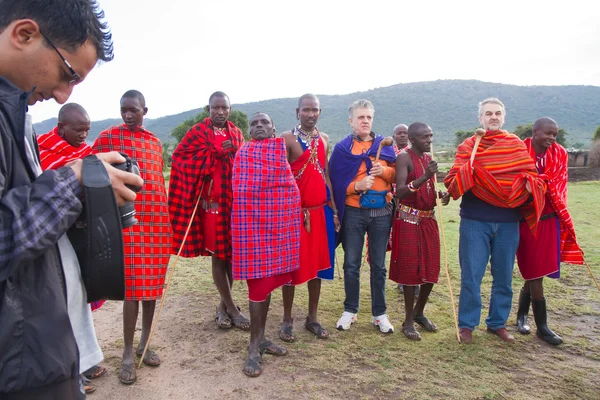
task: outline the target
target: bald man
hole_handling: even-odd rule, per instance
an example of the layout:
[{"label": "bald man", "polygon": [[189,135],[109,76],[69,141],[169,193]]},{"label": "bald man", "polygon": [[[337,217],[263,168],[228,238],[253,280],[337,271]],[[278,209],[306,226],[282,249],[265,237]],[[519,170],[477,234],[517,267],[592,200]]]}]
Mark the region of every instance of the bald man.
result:
[{"label": "bald man", "polygon": [[527,319],[530,303],[532,303],[538,338],[552,345],[560,345],[563,339],[548,328],[546,302],[543,289],[543,277],[560,278],[560,261],[575,264],[583,264],[583,253],[577,242],[573,224],[567,208],[568,153],[556,140],[559,130],[558,124],[549,117],[537,119],[533,126],[532,137],[523,140],[536,165],[537,171],[546,181],[548,188],[545,198],[545,202],[535,238],[524,221],[520,225],[520,240],[517,252],[517,262],[522,276],[526,281],[520,293],[517,320],[518,331],[522,334],[530,334],[530,329]]},{"label": "bald man", "polygon": [[408,137],[408,126],[404,124],[399,124],[394,127],[393,132],[393,137],[395,142],[394,145],[394,150],[397,155],[408,147],[409,142]]},{"label": "bald man", "polygon": [[70,103],[63,106],[59,111],[57,126],[51,131],[37,137],[38,144],[40,152],[41,165],[43,170],[50,169],[57,169],[63,166],[70,161],[88,156],[92,153],[92,149],[85,142],[90,130],[90,119],[85,109],[80,105],[76,103]]}]

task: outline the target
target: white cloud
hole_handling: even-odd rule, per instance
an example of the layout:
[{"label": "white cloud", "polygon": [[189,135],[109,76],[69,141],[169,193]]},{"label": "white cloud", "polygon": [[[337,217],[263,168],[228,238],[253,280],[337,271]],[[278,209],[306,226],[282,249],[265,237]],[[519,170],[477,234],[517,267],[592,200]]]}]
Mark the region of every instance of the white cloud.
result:
[{"label": "white cloud", "polygon": [[[235,104],[280,97],[295,97],[307,92],[326,94],[341,94],[400,83],[442,79],[471,79],[521,85],[560,85],[573,84],[600,85],[600,54],[598,47],[600,7],[594,2],[511,1],[495,2],[469,1],[429,1],[425,2],[310,0],[299,2],[257,0],[249,1],[200,2],[192,0],[147,1],[121,0],[99,0],[114,34],[116,60],[97,67],[82,84],[76,87],[70,101],[83,104],[93,120],[119,116],[119,98],[127,89],[137,89],[146,95],[150,119],[204,106],[210,94],[217,90],[224,90]],[[51,102],[31,108],[36,122],[56,116],[60,106]]]}]

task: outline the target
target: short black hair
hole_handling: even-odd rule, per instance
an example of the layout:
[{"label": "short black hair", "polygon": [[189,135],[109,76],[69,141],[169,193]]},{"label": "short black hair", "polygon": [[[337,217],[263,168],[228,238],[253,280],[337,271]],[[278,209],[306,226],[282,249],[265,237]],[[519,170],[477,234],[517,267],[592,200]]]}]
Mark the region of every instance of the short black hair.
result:
[{"label": "short black hair", "polygon": [[231,105],[230,99],[229,99],[228,95],[221,91],[215,91],[209,98],[209,102],[208,107],[210,107],[210,105],[213,99],[218,97],[219,98],[223,98],[227,100],[230,104]]},{"label": "short black hair", "polygon": [[415,122],[411,124],[410,125],[407,132],[409,137],[413,137],[413,138],[423,129],[430,129],[429,125],[425,123],[419,122]]},{"label": "short black hair", "polygon": [[275,128],[274,122],[270,115],[265,112],[261,111],[258,111],[253,114],[250,119],[251,119],[255,116],[259,114],[262,114],[267,116],[271,122],[271,123]]},{"label": "short black hair", "polygon": [[299,98],[298,103],[298,109],[300,109],[303,101],[306,99],[313,99],[319,101],[318,97],[315,95],[310,93],[306,93]]},{"label": "short black hair", "polygon": [[38,25],[41,31],[58,47],[63,48],[70,52],[74,52],[82,45],[89,40],[96,49],[97,59],[106,62],[110,61],[114,58],[112,36],[107,23],[102,21],[104,17],[104,12],[99,6],[96,0],[0,0],[0,34],[11,23],[16,20],[29,19],[34,20]]},{"label": "short black hair", "polygon": [[543,126],[548,125],[553,125],[557,127],[558,127],[558,125],[556,121],[551,118],[547,117],[541,117],[534,122],[532,129],[538,130],[539,129]]},{"label": "short black hair", "polygon": [[121,99],[126,98],[133,98],[138,99],[142,108],[145,108],[146,106],[145,98],[142,93],[137,90],[129,90],[123,94],[121,98]]},{"label": "short black hair", "polygon": [[69,119],[71,114],[76,111],[81,113],[85,115],[88,115],[87,111],[79,104],[77,103],[68,103],[61,107],[59,111],[58,118],[58,122],[63,122],[68,119]]}]

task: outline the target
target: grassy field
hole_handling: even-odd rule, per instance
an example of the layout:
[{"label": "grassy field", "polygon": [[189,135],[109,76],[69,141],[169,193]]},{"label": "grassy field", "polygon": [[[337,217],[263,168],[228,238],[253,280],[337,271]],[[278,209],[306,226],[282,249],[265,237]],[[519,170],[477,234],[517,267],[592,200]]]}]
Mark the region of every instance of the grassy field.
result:
[{"label": "grassy field", "polygon": [[[545,285],[549,309],[549,323],[565,340],[565,344],[557,348],[550,347],[532,335],[522,336],[514,332],[515,308],[509,320],[510,328],[517,336],[516,344],[509,345],[486,333],[484,325],[474,332],[474,344],[459,346],[456,339],[446,278],[442,268],[439,285],[434,288],[426,313],[441,329],[435,334],[422,333],[422,342],[410,342],[401,334],[403,298],[390,280],[387,285],[388,314],[397,331],[392,335],[380,335],[370,323],[370,298],[368,265],[363,268],[361,282],[361,310],[356,324],[347,332],[337,332],[333,328],[343,309],[343,282],[337,275],[333,282],[324,282],[320,307],[321,322],[333,333],[328,341],[318,340],[303,331],[301,322],[306,314],[307,294],[305,287],[297,288],[294,311],[298,341],[288,346],[290,353],[285,362],[278,362],[279,374],[294,378],[285,385],[285,398],[301,397],[306,398],[397,398],[526,399],[531,398],[558,399],[571,398],[596,399],[600,397],[600,293],[594,286],[585,267],[563,265],[561,280],[546,280]],[[600,277],[600,208],[594,205],[596,196],[600,191],[600,182],[569,184],[569,204],[580,242],[596,275]],[[181,259],[169,295],[175,298],[191,296],[203,303],[214,304],[216,293],[212,284],[209,259],[185,260]],[[458,203],[452,202],[444,211],[443,217],[447,242],[450,273],[456,299],[460,288],[458,257]],[[242,348],[234,368],[241,368],[247,335],[237,331],[223,337],[219,346]],[[275,334],[282,315],[280,290],[274,292],[268,326],[270,333]],[[482,291],[484,304],[482,323],[486,315],[491,279],[489,272],[484,279]],[[235,299],[245,308],[247,296],[245,285],[235,285]],[[516,294],[523,282],[515,267],[513,287]],[[344,254],[339,247],[338,259],[341,266]],[[267,363],[265,369],[276,367]],[[239,379],[245,379],[240,371]]]}]

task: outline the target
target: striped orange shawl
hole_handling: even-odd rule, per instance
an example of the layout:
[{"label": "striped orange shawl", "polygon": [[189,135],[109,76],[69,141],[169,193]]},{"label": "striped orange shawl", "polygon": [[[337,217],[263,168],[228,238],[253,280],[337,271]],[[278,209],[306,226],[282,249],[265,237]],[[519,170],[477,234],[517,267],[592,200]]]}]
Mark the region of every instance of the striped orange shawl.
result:
[{"label": "striped orange shawl", "polygon": [[[573,222],[567,207],[568,156],[567,151],[560,145],[555,143],[544,152],[545,164],[544,173],[539,176],[547,182],[552,207],[558,216],[560,223],[560,236],[561,240],[560,249],[561,262],[563,262],[580,265],[584,263],[584,255],[582,250],[577,242]],[[531,138],[526,138],[524,142],[533,160],[536,160],[536,155],[531,142]]]},{"label": "striped orange shawl", "polygon": [[[534,234],[543,208],[546,185],[543,179],[539,178],[535,165],[522,141],[517,136],[504,131],[488,131],[481,140],[472,166],[469,158],[475,143],[476,136],[467,139],[458,147],[454,164],[444,182],[450,193],[455,200],[462,196],[465,192],[471,190],[474,195],[493,206],[505,208],[514,208],[523,206],[521,210],[529,226]],[[532,201],[524,205],[529,199],[532,194]]]}]

